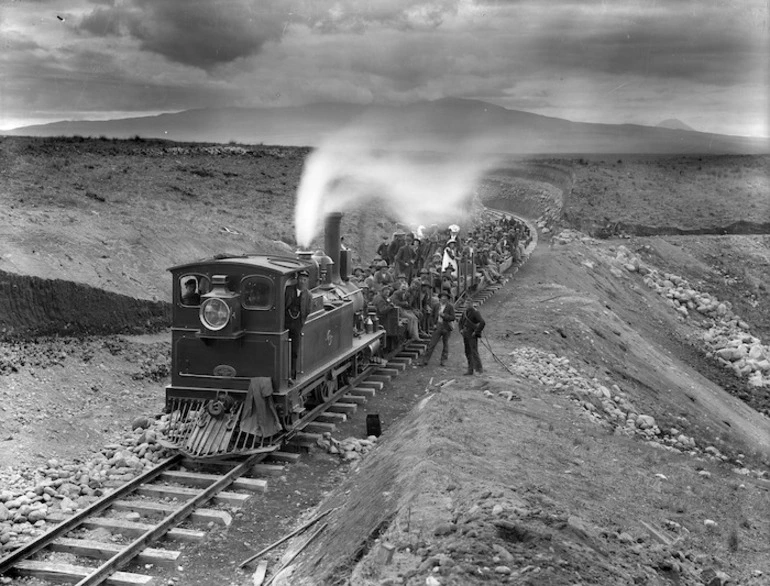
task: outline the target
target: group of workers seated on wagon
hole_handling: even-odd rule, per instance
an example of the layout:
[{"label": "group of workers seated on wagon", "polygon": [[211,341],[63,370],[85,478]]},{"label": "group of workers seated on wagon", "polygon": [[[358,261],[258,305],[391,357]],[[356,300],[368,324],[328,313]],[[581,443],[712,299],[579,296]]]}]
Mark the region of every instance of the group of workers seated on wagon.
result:
[{"label": "group of workers seated on wagon", "polygon": [[464,289],[458,278],[465,268],[471,267],[478,281],[482,276],[487,283],[495,283],[501,279],[501,266],[510,256],[513,266],[521,262],[523,252],[531,239],[529,228],[525,223],[507,216],[486,218],[482,216],[464,238],[460,236],[460,227],[452,225],[441,231],[435,224],[428,229],[421,226],[414,232],[399,228],[389,240],[386,235],[377,251],[378,255],[369,267],[355,267],[350,281],[358,284],[363,291],[367,307],[375,310],[383,326],[396,309],[399,320],[405,323],[408,337],[414,339],[427,335],[435,323],[439,297],[444,292],[452,302]]}]

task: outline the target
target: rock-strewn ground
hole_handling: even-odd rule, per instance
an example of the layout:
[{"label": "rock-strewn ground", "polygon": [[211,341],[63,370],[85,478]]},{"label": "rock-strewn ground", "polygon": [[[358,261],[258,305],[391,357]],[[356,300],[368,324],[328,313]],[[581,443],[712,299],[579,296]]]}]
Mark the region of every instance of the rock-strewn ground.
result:
[{"label": "rock-strewn ground", "polygon": [[[320,509],[338,506],[324,530],[297,559],[292,575],[278,584],[701,584],[764,584],[770,575],[768,540],[770,438],[765,365],[769,333],[770,244],[767,236],[660,236],[603,241],[562,228],[579,227],[606,237],[606,225],[621,222],[650,226],[712,227],[707,218],[761,222],[767,203],[763,157],[603,159],[576,161],[545,161],[508,173],[499,169],[479,189],[479,195],[537,220],[545,235],[532,259],[482,311],[490,322],[482,348],[485,376],[465,378],[460,339],[455,334],[448,368],[410,369],[337,432],[270,484],[269,493],[238,513],[229,531],[213,531],[205,545],[184,547],[184,559],[176,571],[157,571],[162,580],[186,585],[251,584],[250,572],[236,571],[235,565]],[[182,145],[160,142],[3,139],[0,143],[0,201],[7,207],[0,269],[19,274],[61,278],[146,300],[168,298],[167,266],[224,250],[292,250],[291,209],[306,150],[265,147]],[[9,547],[163,455],[154,439],[169,365],[169,336],[34,336],[0,345],[0,542]],[[346,239],[363,259],[393,226],[381,213],[352,212]],[[379,413],[386,433],[375,442],[366,439],[365,414]],[[271,570],[278,569],[283,549],[268,556]],[[46,323],[46,315],[29,312],[29,322]],[[302,545],[305,534],[288,545],[289,553]],[[150,427],[130,429],[144,415]]]}]

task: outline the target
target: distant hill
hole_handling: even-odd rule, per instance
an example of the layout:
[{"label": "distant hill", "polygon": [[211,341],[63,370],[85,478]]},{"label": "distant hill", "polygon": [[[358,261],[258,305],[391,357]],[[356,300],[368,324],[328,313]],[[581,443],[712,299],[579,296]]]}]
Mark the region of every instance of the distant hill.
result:
[{"label": "distant hill", "polygon": [[694,131],[696,130],[685,123],[678,119],[670,118],[671,119],[666,119],[657,124],[656,127],[660,128],[664,128],[678,130]]},{"label": "distant hill", "polygon": [[588,123],[581,123],[504,108],[476,100],[443,99],[400,106],[363,106],[351,104],[333,103],[281,108],[231,108],[190,110],[179,113],[105,121],[70,121],[23,127],[2,133],[17,136],[72,136],[120,138],[160,138],[174,141],[316,146],[342,129],[355,123],[364,130],[355,135],[359,140],[367,137],[386,148],[390,145],[407,146],[416,150],[439,150],[456,147],[460,141],[473,141],[474,148],[506,154],[628,153],[653,154],[762,154],[770,152],[770,140],[696,132],[690,129]]}]

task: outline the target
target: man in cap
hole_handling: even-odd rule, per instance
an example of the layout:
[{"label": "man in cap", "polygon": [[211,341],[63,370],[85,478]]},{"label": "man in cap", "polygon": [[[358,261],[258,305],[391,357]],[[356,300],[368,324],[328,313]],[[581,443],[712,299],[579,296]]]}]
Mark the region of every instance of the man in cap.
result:
[{"label": "man in cap", "polygon": [[291,367],[289,384],[293,384],[297,374],[297,362],[301,340],[302,329],[312,306],[312,298],[308,289],[309,275],[308,270],[299,270],[296,285],[287,285],[285,297],[285,326],[289,333],[289,338],[291,342]]},{"label": "man in cap", "polygon": [[376,251],[377,254],[384,260],[386,264],[390,264],[391,260],[389,256],[389,247],[390,243],[388,241],[388,236],[384,235],[381,242]]},{"label": "man in cap", "polygon": [[410,282],[412,278],[412,272],[415,266],[417,256],[416,253],[413,236],[410,234],[406,236],[406,241],[398,250],[394,258],[395,264],[397,268],[399,276],[405,275],[407,282]]},{"label": "man in cap", "polygon": [[388,271],[388,265],[383,262],[377,268],[377,272],[373,276],[373,284],[375,288],[380,289],[386,285],[393,285],[394,281],[393,277]]},{"label": "man in cap", "polygon": [[360,286],[363,282],[365,277],[364,273],[364,269],[361,267],[357,267],[353,269],[352,274],[350,278],[350,282]]},{"label": "man in cap", "polygon": [[476,307],[474,302],[471,298],[467,298],[465,302],[465,308],[459,322],[460,332],[463,338],[465,355],[468,363],[468,370],[463,374],[472,376],[474,372],[482,373],[483,369],[478,351],[478,340],[485,326],[485,321]]},{"label": "man in cap", "polygon": [[389,313],[395,309],[395,305],[391,302],[390,297],[392,293],[393,289],[391,285],[387,284],[381,287],[374,296],[371,302],[378,316],[380,323],[385,324]]},{"label": "man in cap", "polygon": [[184,291],[181,300],[183,305],[195,306],[200,305],[200,294],[196,292],[197,282],[195,278],[189,278],[184,283]]},{"label": "man in cap", "polygon": [[438,298],[433,295],[432,287],[430,281],[426,279],[421,281],[421,304],[422,302],[421,313],[420,328],[425,332],[430,332],[437,323],[439,302]]},{"label": "man in cap", "polygon": [[412,303],[411,294],[405,277],[399,277],[399,282],[398,289],[391,295],[390,300],[399,310],[399,319],[406,319],[408,332],[411,339],[420,339],[419,321],[416,315],[412,309]]},{"label": "man in cap", "polygon": [[396,255],[398,251],[405,242],[406,233],[400,230],[399,230],[393,233],[392,241],[389,244],[387,254],[389,266],[394,264]]},{"label": "man in cap", "polygon": [[368,305],[372,304],[375,292],[371,289],[369,285],[363,284],[361,288],[362,295],[364,300],[366,313],[368,313]]},{"label": "man in cap", "polygon": [[449,338],[454,327],[455,315],[454,307],[450,301],[450,294],[446,291],[441,291],[439,305],[436,311],[438,323],[433,331],[432,335],[421,364],[423,367],[427,365],[439,340],[443,341],[442,351],[440,365],[444,366],[448,358],[449,350]]}]

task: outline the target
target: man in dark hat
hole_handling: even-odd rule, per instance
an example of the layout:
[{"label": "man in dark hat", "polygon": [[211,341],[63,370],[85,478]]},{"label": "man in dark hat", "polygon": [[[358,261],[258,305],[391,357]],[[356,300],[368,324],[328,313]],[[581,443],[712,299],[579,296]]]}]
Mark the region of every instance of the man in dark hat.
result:
[{"label": "man in dark hat", "polygon": [[395,258],[398,251],[405,243],[405,239],[406,235],[405,232],[399,230],[399,231],[394,232],[393,236],[388,248],[387,255],[389,265],[393,265],[395,262]]},{"label": "man in dark hat", "polygon": [[380,289],[386,285],[394,285],[394,280],[392,276],[388,271],[388,264],[383,263],[377,267],[377,272],[373,275],[374,287]]},{"label": "man in dark hat", "polygon": [[365,277],[364,273],[364,269],[361,267],[355,267],[352,272],[352,274],[349,280],[352,283],[360,286],[363,282]]},{"label": "man in dark hat", "polygon": [[463,374],[468,375],[473,375],[474,371],[481,374],[483,370],[478,350],[478,341],[485,326],[485,321],[476,307],[474,301],[469,297],[465,302],[464,310],[460,319],[459,324],[460,332],[463,338],[465,355],[468,363],[468,370]]},{"label": "man in dark hat", "polygon": [[390,301],[398,308],[399,318],[406,320],[408,332],[411,339],[420,339],[419,321],[417,316],[412,309],[412,301],[409,286],[405,278],[402,275],[398,280],[398,287],[390,297]]},{"label": "man in dark hat", "polygon": [[406,236],[406,241],[398,250],[394,258],[395,265],[399,276],[405,276],[408,282],[410,282],[412,278],[412,273],[415,267],[416,259],[417,257],[414,245],[414,237],[410,234]]},{"label": "man in dark hat", "polygon": [[386,264],[390,264],[391,260],[389,256],[389,250],[390,244],[388,240],[388,236],[384,235],[381,242],[376,251],[377,255],[378,255],[384,260]]},{"label": "man in dark hat", "polygon": [[440,365],[444,366],[448,358],[449,350],[449,338],[454,327],[455,315],[455,311],[450,299],[450,294],[446,291],[441,291],[439,305],[436,311],[438,323],[433,331],[432,335],[421,364],[423,366],[427,365],[439,340],[443,341],[442,351]]},{"label": "man in dark hat", "polygon": [[289,338],[291,342],[291,369],[289,384],[293,384],[297,374],[297,362],[301,341],[302,329],[312,306],[312,298],[308,289],[309,275],[308,270],[299,270],[296,285],[287,285],[285,297],[285,326],[289,333]]},{"label": "man in dark hat", "polygon": [[421,304],[422,302],[421,313],[420,328],[426,332],[430,332],[437,324],[439,301],[433,294],[431,283],[426,279],[421,281]]},{"label": "man in dark hat", "polygon": [[195,278],[190,278],[184,282],[184,291],[181,300],[183,305],[195,306],[200,305],[200,294],[196,292],[197,282]]},{"label": "man in dark hat", "polygon": [[379,321],[383,325],[387,323],[387,319],[391,311],[395,311],[395,306],[390,299],[393,289],[391,285],[387,284],[381,287],[373,297],[371,302],[378,316]]}]

